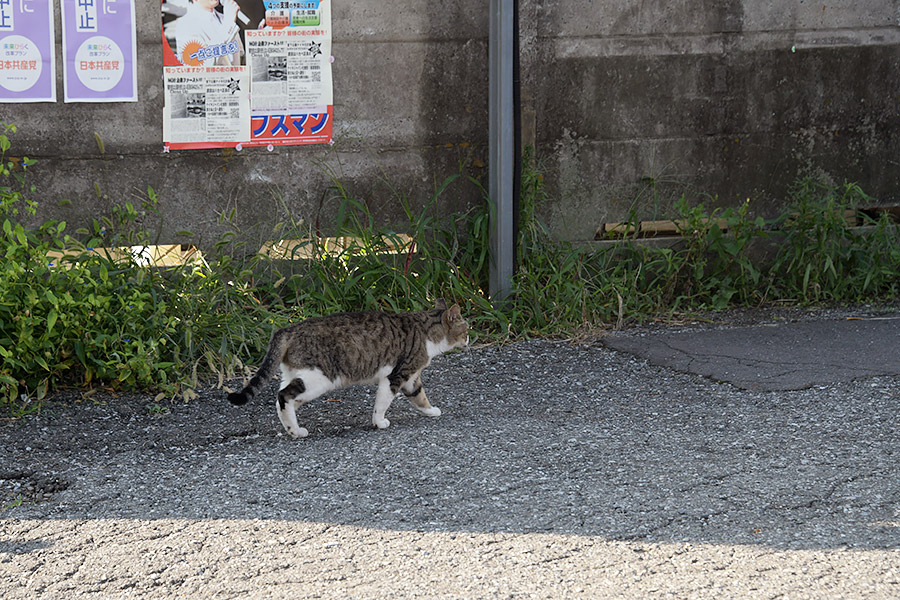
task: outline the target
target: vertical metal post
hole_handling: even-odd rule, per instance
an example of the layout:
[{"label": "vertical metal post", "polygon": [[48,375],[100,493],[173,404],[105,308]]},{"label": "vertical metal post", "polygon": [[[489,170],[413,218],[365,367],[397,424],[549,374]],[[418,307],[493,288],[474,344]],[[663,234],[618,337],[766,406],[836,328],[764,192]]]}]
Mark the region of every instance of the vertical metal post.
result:
[{"label": "vertical metal post", "polygon": [[489,292],[493,301],[501,303],[511,294],[514,266],[514,175],[515,157],[518,150],[515,143],[514,128],[514,94],[513,77],[515,24],[514,19],[515,0],[490,0],[489,69],[489,192],[492,203],[491,240],[491,267],[489,281]]}]

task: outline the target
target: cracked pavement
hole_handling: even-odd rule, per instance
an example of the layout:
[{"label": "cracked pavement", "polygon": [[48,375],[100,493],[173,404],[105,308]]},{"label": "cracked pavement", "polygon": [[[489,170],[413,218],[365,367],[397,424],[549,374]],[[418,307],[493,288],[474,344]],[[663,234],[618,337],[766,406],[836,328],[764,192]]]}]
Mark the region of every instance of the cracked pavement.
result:
[{"label": "cracked pavement", "polygon": [[[350,388],[300,408],[298,417],[311,436],[297,442],[281,434],[274,408],[274,387],[246,408],[230,407],[220,390],[204,390],[196,401],[154,407],[149,397],[134,395],[59,398],[37,416],[0,425],[0,588],[1,598],[605,598],[896,598],[900,592],[900,470],[897,434],[900,372],[882,366],[896,360],[896,322],[883,313],[848,322],[845,315],[785,322],[719,323],[631,330],[583,343],[535,341],[458,352],[438,358],[423,376],[430,397],[445,413],[435,420],[420,416],[401,398],[390,408],[391,428],[379,432],[370,426],[372,389]],[[645,347],[673,348],[693,361],[667,366],[618,346],[622,340],[643,340]],[[718,357],[742,367],[745,379],[694,373]],[[843,362],[831,363],[822,354],[841,335]],[[790,371],[799,389],[780,389],[768,384]],[[865,367],[852,375],[823,364]]]},{"label": "cracked pavement", "polygon": [[895,351],[895,340],[900,339],[900,316],[880,314],[827,319],[827,326],[821,321],[807,321],[788,323],[771,322],[737,329],[731,328],[644,335],[624,335],[607,339],[606,346],[639,355],[652,363],[729,382],[744,389],[765,391],[798,390],[818,384],[900,373],[900,354]]}]

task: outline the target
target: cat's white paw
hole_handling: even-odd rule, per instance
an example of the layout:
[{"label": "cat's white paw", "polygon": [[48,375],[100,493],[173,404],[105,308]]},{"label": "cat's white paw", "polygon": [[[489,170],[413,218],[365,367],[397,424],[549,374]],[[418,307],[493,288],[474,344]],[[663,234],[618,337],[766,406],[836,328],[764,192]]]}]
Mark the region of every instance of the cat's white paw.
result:
[{"label": "cat's white paw", "polygon": [[377,417],[373,417],[373,423],[377,428],[381,429],[385,429],[389,427],[390,422],[387,418],[383,418],[379,419]]},{"label": "cat's white paw", "polygon": [[296,430],[288,430],[288,432],[293,438],[297,439],[301,439],[306,437],[310,434],[307,429],[299,426]]},{"label": "cat's white paw", "polygon": [[419,412],[424,415],[431,417],[437,417],[442,414],[440,409],[436,407],[420,408],[416,407]]}]

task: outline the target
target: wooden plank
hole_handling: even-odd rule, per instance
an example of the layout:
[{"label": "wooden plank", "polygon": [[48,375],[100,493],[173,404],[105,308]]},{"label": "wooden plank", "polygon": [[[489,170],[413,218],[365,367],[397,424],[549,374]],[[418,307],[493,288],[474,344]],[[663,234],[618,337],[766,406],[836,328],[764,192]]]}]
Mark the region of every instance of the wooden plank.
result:
[{"label": "wooden plank", "polygon": [[[657,235],[670,235],[679,236],[689,229],[690,225],[686,219],[681,219],[677,220],[641,221],[641,232],[646,237]],[[728,231],[729,224],[726,219],[702,219],[699,224],[705,228],[709,228],[713,224],[717,225],[722,232]]]},{"label": "wooden plank", "polygon": [[300,259],[311,259],[316,257],[316,250],[314,245],[310,239],[288,239],[286,240],[268,241],[263,244],[259,251],[259,253],[272,258],[285,260]]},{"label": "wooden plank", "polygon": [[657,236],[675,236],[680,235],[682,228],[679,222],[671,220],[656,220],[652,221],[642,221],[640,229],[642,237]]},{"label": "wooden plank", "polygon": [[[848,226],[857,226],[859,223],[859,213],[865,211],[858,211],[854,209],[844,209],[841,216]],[[791,212],[785,222],[789,223],[796,218],[799,213],[795,212]]]},{"label": "wooden plank", "polygon": [[[630,222],[608,223],[602,224],[594,236],[597,240],[629,236],[641,238],[652,237],[680,237],[689,227],[687,220],[681,220],[661,220],[641,221],[636,225],[637,229],[635,231],[635,224]],[[724,219],[704,219],[700,222],[705,226],[715,223],[723,232],[728,230],[728,221]]]},{"label": "wooden plank", "polygon": [[862,209],[859,211],[874,220],[878,220],[884,215],[888,215],[893,223],[900,223],[900,206],[888,206],[886,207],[875,207]]},{"label": "wooden plank", "polygon": [[72,259],[92,255],[96,255],[116,262],[121,261],[132,260],[140,266],[155,267],[173,267],[204,262],[201,250],[194,245],[170,244],[168,245],[156,245],[121,247],[103,247],[79,249],[50,250],[45,254],[51,266],[68,268],[67,257]]},{"label": "wooden plank", "polygon": [[635,223],[605,223],[600,225],[595,233],[595,239],[599,240],[620,237],[633,236],[635,233]]},{"label": "wooden plank", "polygon": [[[284,260],[292,260],[297,259],[308,260],[317,258],[321,252],[333,256],[337,256],[348,251],[364,248],[365,244],[357,238],[350,236],[340,236],[336,237],[323,237],[318,239],[318,243],[311,238],[277,240],[264,242],[258,253],[274,258]],[[378,254],[397,254],[408,251],[415,239],[406,234],[397,234],[392,238],[383,238],[384,245],[374,250]]]}]

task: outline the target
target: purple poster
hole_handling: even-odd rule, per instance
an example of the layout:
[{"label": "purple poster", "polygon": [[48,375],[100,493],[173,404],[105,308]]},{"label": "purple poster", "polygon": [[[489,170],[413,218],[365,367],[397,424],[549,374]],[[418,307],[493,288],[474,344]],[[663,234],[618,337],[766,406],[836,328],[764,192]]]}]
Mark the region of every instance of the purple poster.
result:
[{"label": "purple poster", "polygon": [[134,0],[62,0],[64,76],[64,102],[104,102],[137,101],[136,68],[136,36]]},{"label": "purple poster", "polygon": [[56,102],[55,75],[53,7],[51,0],[0,0],[0,102]]}]

